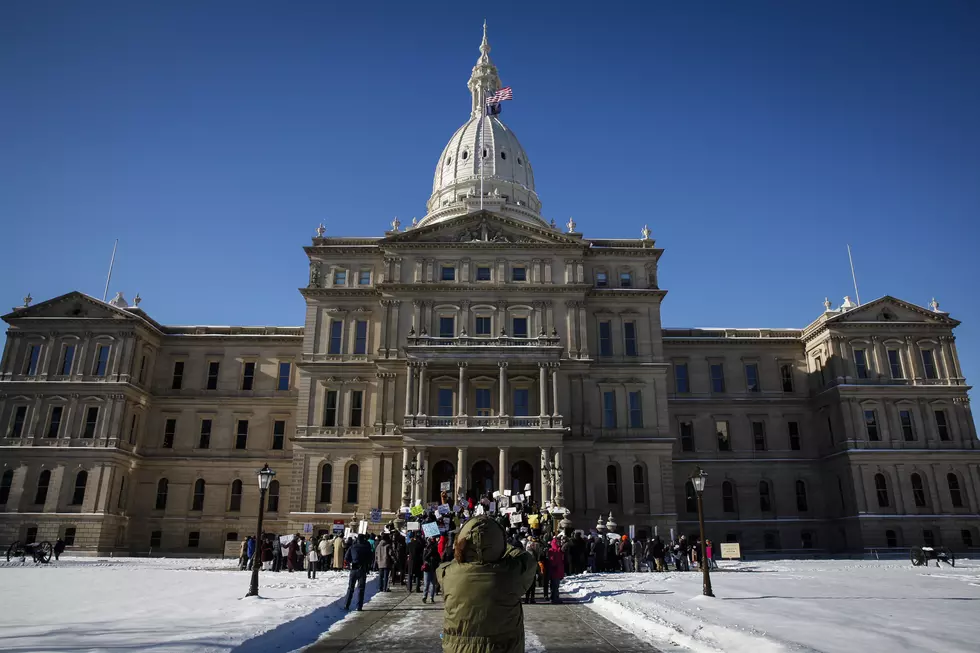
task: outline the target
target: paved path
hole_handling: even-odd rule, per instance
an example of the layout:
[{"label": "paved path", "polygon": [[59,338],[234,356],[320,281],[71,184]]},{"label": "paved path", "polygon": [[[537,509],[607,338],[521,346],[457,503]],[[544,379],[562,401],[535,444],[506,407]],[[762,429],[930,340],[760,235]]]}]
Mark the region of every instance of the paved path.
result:
[{"label": "paved path", "polygon": [[[335,625],[328,636],[306,649],[305,653],[380,653],[388,651],[403,653],[437,653],[442,650],[440,636],[443,618],[442,599],[438,598],[435,604],[421,602],[421,594],[408,594],[401,586],[388,593],[378,593],[365,605],[363,612],[353,612]],[[524,606],[526,651],[535,653],[582,652],[609,653],[650,653],[658,650],[596,613],[583,603],[567,602],[560,605],[541,603]]]}]

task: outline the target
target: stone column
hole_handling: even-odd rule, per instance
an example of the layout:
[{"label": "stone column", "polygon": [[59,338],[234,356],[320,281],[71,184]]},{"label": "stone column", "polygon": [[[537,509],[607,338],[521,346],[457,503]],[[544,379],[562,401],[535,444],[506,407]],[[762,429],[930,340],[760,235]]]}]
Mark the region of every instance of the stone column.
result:
[{"label": "stone column", "polygon": [[552,368],[552,382],[553,406],[553,411],[552,415],[557,416],[559,415],[558,386],[558,374],[559,364],[555,363]]},{"label": "stone column", "polygon": [[550,483],[548,478],[547,469],[549,465],[549,454],[548,449],[542,447],[540,450],[540,498],[539,506],[543,507],[546,501],[550,501]]},{"label": "stone column", "polygon": [[547,376],[547,363],[539,363],[539,415],[543,418],[548,415]]},{"label": "stone column", "polygon": [[404,417],[408,417],[414,413],[413,408],[413,399],[412,390],[415,371],[414,363],[409,362],[406,367],[405,394],[405,402]]},{"label": "stone column", "polygon": [[556,447],[553,459],[553,469],[555,470],[554,487],[554,498],[560,505],[565,506],[563,481],[564,471],[562,459],[563,457],[563,452],[561,447]]},{"label": "stone column", "polygon": [[457,415],[460,416],[466,415],[466,373],[467,363],[463,362],[459,362],[458,381],[458,402]]},{"label": "stone column", "polygon": [[499,447],[498,482],[499,487],[498,488],[501,492],[508,487],[507,483],[508,473],[508,447]]},{"label": "stone column", "polygon": [[942,367],[940,378],[945,379],[948,384],[951,384],[955,375],[954,375],[950,366],[950,359],[948,349],[948,342],[946,336],[940,336],[938,352]]},{"label": "stone column", "polygon": [[457,447],[457,468],[456,472],[457,476],[456,500],[464,497],[468,487],[467,451],[467,447]]},{"label": "stone column", "polygon": [[402,506],[408,506],[411,502],[411,488],[408,486],[410,481],[407,468],[409,460],[409,449],[406,447],[402,449],[402,485],[401,498]]},{"label": "stone column", "polygon": [[418,398],[418,406],[417,415],[422,416],[426,415],[427,404],[426,369],[426,365],[424,362],[419,364]]},{"label": "stone column", "polygon": [[580,337],[579,344],[580,358],[589,358],[588,347],[587,328],[588,320],[584,301],[579,304],[579,329]]},{"label": "stone column", "polygon": [[924,376],[922,368],[921,358],[917,344],[912,336],[906,336],[906,350],[910,363],[910,380],[917,382],[921,382]]},{"label": "stone column", "polygon": [[498,415],[502,416],[506,415],[506,372],[508,364],[507,362],[498,362],[499,370],[499,406]]},{"label": "stone column", "polygon": [[874,368],[877,375],[882,376],[890,376],[885,373],[888,367],[887,359],[882,349],[882,345],[879,336],[871,336],[871,350],[874,363]]}]

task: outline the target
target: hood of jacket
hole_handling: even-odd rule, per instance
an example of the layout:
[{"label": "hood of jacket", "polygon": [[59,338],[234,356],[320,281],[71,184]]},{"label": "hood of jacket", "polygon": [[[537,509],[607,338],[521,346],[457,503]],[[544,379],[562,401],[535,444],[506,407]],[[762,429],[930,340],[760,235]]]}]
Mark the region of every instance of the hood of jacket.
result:
[{"label": "hood of jacket", "polygon": [[467,521],[460,530],[457,540],[455,555],[456,561],[463,562],[490,563],[499,561],[503,557],[507,547],[505,530],[494,520],[486,516],[480,516]]}]

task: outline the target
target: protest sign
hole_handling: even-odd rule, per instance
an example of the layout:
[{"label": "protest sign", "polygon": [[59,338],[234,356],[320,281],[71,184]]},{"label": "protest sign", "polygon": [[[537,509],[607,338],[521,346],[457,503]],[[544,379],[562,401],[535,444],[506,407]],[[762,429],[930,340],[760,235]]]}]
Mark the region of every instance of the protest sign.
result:
[{"label": "protest sign", "polygon": [[446,515],[450,513],[451,509],[449,505],[448,504],[438,505],[438,513],[441,515]]},{"label": "protest sign", "polygon": [[406,523],[406,529],[409,531],[417,531],[421,529],[421,524],[416,521],[411,521]]},{"label": "protest sign", "polygon": [[423,534],[427,537],[437,537],[440,531],[438,526],[435,522],[431,522],[422,525]]},{"label": "protest sign", "polygon": [[445,491],[447,492],[451,490],[451,483],[450,481],[440,482],[440,489],[441,491]]},{"label": "protest sign", "polygon": [[512,491],[508,489],[505,489],[503,492],[504,495],[508,497],[509,497],[512,495]]},{"label": "protest sign", "polygon": [[529,526],[533,529],[539,528],[539,515],[528,515],[528,520]]},{"label": "protest sign", "polygon": [[497,510],[497,503],[495,502],[490,502],[488,509],[490,513],[498,511]]},{"label": "protest sign", "polygon": [[482,505],[479,505],[475,507],[474,511],[474,515],[479,516],[479,515],[483,515],[485,511]]},{"label": "protest sign", "polygon": [[494,491],[492,495],[495,498],[499,497],[501,493],[498,491]]},{"label": "protest sign", "polygon": [[359,521],[358,534],[366,534],[368,529],[368,521],[364,520]]},{"label": "protest sign", "polygon": [[525,493],[530,494],[531,490],[532,487],[530,483],[527,483],[524,487]]},{"label": "protest sign", "polygon": [[382,512],[380,508],[371,509],[369,518],[372,523],[381,523],[381,518]]},{"label": "protest sign", "polygon": [[345,527],[345,522],[342,520],[334,520],[333,524],[332,531],[335,535],[343,534]]},{"label": "protest sign", "polygon": [[424,510],[421,505],[415,505],[414,507],[413,505],[410,511],[412,516],[419,516],[423,514]]},{"label": "protest sign", "polygon": [[516,526],[521,524],[523,520],[522,514],[514,513],[510,515],[510,522],[512,526]]},{"label": "protest sign", "polygon": [[312,533],[313,529],[313,524],[311,523],[304,523],[303,530],[304,534],[308,534]]}]

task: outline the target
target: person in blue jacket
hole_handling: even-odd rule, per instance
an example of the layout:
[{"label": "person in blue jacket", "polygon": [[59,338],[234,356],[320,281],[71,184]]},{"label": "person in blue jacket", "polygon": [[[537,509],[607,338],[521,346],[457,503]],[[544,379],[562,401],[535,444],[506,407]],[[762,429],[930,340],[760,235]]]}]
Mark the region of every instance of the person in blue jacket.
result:
[{"label": "person in blue jacket", "polygon": [[367,574],[374,561],[374,553],[366,535],[358,535],[356,542],[347,550],[344,560],[349,566],[350,570],[348,591],[346,597],[345,610],[349,610],[354,591],[356,585],[359,591],[357,610],[363,610],[366,579]]}]

